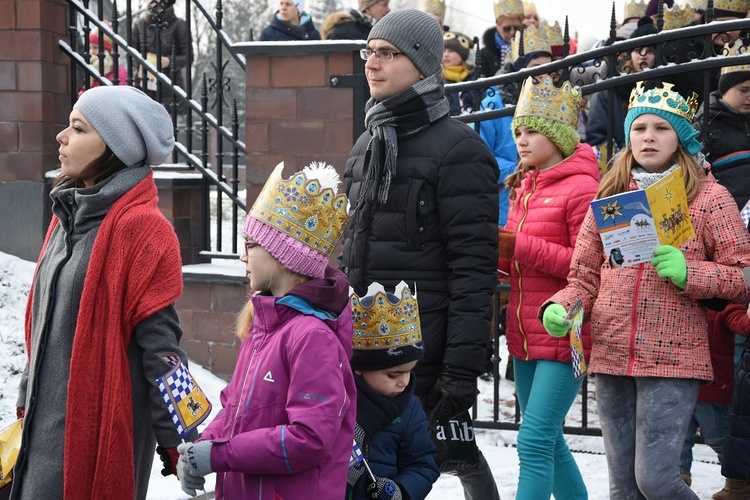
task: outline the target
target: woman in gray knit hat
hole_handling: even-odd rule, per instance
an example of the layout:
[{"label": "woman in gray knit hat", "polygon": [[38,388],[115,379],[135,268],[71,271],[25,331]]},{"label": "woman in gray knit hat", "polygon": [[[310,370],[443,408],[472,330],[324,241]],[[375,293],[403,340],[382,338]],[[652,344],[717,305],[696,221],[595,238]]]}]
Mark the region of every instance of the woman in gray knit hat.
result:
[{"label": "woman in gray knit hat", "polygon": [[84,91],[70,114],[68,126],[57,135],[61,173],[50,194],[53,215],[37,266],[27,308],[26,337],[28,360],[19,390],[17,413],[24,421],[22,444],[15,470],[11,499],[61,498],[145,498],[156,444],[166,463],[165,473],[173,472],[180,437],[155,382],[170,369],[163,355],[186,364],[187,358],[178,345],[182,334],[173,304],[182,292],[180,248],[173,228],[157,208],[157,191],[150,166],[162,163],[170,156],[174,143],[170,118],[165,108],[137,89],[125,86],[101,86]]}]

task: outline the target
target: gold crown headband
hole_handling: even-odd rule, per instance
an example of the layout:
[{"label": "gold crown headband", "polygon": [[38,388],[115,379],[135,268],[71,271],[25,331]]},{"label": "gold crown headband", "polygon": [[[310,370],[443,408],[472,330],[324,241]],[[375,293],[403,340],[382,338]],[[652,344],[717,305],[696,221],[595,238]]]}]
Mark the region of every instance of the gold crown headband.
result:
[{"label": "gold crown headband", "polygon": [[[722,53],[728,57],[736,57],[750,54],[747,47],[742,45],[742,40],[738,39],[731,47],[725,45]],[[724,75],[737,72],[750,72],[750,64],[742,64],[744,65],[726,66],[721,68],[720,74]]]},{"label": "gold crown headband", "polygon": [[520,19],[524,19],[524,10],[522,0],[494,0],[494,8],[495,20],[499,19],[501,16],[512,17],[516,17]]},{"label": "gold crown headband", "polygon": [[439,17],[441,20],[445,18],[445,14],[446,8],[445,0],[421,0],[420,3],[419,10],[429,14],[433,14]]},{"label": "gold crown headband", "polygon": [[549,43],[550,47],[555,46],[563,45],[564,41],[562,29],[558,21],[555,21],[554,25],[552,25],[545,20],[541,22],[541,27],[546,34],[546,37]]},{"label": "gold crown headband", "polygon": [[714,9],[723,10],[733,12],[746,14],[750,8],[750,0],[714,0]]},{"label": "gold crown headband", "polygon": [[634,0],[630,0],[625,3],[624,10],[624,19],[635,18],[639,18],[644,17],[647,9],[647,3],[645,0],[641,0],[637,2]]},{"label": "gold crown headband", "polygon": [[688,1],[683,8],[675,2],[672,7],[664,5],[663,12],[663,18],[664,22],[662,30],[668,30],[681,28],[689,25],[694,19],[695,8]]},{"label": "gold crown headband", "polygon": [[[405,282],[401,281],[395,288],[394,293],[397,299],[396,303],[390,301],[382,285],[373,282],[368,288],[366,295],[360,299],[355,292],[351,292],[350,299],[353,322],[353,347],[357,350],[377,350],[414,344],[422,340],[417,299],[416,294],[412,294]],[[362,301],[368,302],[363,306]]]},{"label": "gold crown headband", "polygon": [[517,104],[514,117],[530,116],[550,119],[571,127],[575,130],[578,120],[582,100],[581,92],[566,81],[558,88],[550,77],[545,77],[536,84],[533,77],[529,77],[524,83]]},{"label": "gold crown headband", "polygon": [[329,256],[338,242],[348,221],[348,200],[345,194],[337,194],[331,187],[321,188],[321,181],[314,177],[336,176],[334,180],[325,184],[337,185],[338,177],[333,168],[327,165],[315,163],[286,180],[281,177],[284,166],[283,162],[278,164],[269,177],[251,209],[248,216],[269,226],[298,241],[308,247],[324,255]]},{"label": "gold crown headband", "polygon": [[663,111],[675,114],[687,119],[691,124],[698,107],[698,97],[694,91],[691,97],[687,100],[678,93],[672,90],[674,84],[663,82],[661,87],[648,90],[644,90],[643,86],[643,82],[638,82],[631,93],[629,103],[628,109],[636,107],[644,107]]},{"label": "gold crown headband", "polygon": [[523,54],[527,55],[533,52],[541,51],[549,53],[551,56],[552,51],[546,32],[543,28],[537,28],[531,24],[522,30],[516,32],[511,43],[511,48],[512,60],[515,61],[520,57],[520,41],[523,37]]}]

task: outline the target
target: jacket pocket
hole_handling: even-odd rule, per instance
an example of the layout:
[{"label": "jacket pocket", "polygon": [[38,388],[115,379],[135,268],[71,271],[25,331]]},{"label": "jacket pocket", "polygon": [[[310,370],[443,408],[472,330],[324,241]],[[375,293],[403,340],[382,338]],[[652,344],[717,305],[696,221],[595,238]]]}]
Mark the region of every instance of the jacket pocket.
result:
[{"label": "jacket pocket", "polygon": [[405,218],[406,226],[406,240],[408,248],[415,249],[421,248],[422,244],[422,235],[425,229],[421,224],[420,220],[427,203],[424,195],[419,195],[423,184],[423,179],[415,179],[410,182],[407,198]]}]

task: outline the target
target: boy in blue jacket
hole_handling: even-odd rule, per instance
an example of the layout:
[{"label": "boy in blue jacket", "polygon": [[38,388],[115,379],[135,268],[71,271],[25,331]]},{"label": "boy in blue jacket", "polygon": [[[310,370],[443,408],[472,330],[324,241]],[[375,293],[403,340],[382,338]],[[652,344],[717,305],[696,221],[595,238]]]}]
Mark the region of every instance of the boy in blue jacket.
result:
[{"label": "boy in blue jacket", "polygon": [[353,291],[351,295],[352,316],[354,325],[352,367],[357,388],[357,421],[355,431],[355,439],[363,459],[349,466],[346,499],[369,499],[372,492],[377,489],[378,500],[420,500],[425,498],[440,474],[435,461],[435,448],[429,435],[426,417],[418,399],[414,394],[415,379],[411,372],[424,352],[416,297],[402,280],[391,295],[378,283],[370,284],[365,297],[359,298]]}]

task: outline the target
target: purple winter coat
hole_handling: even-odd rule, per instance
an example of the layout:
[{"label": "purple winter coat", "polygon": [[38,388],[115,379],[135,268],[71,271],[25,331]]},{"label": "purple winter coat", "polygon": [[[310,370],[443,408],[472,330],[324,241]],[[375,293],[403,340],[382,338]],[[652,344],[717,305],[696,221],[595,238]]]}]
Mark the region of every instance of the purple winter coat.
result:
[{"label": "purple winter coat", "polygon": [[324,279],[313,279],[296,287],[283,297],[257,296],[251,298],[255,307],[255,316],[251,336],[242,343],[232,379],[221,394],[222,409],[197,441],[211,440],[211,467],[217,473],[216,499],[257,499],[344,498],[348,463],[352,447],[356,408],[356,387],[349,363],[352,351],[352,321],[348,298],[348,280],[342,272],[328,266]]}]

